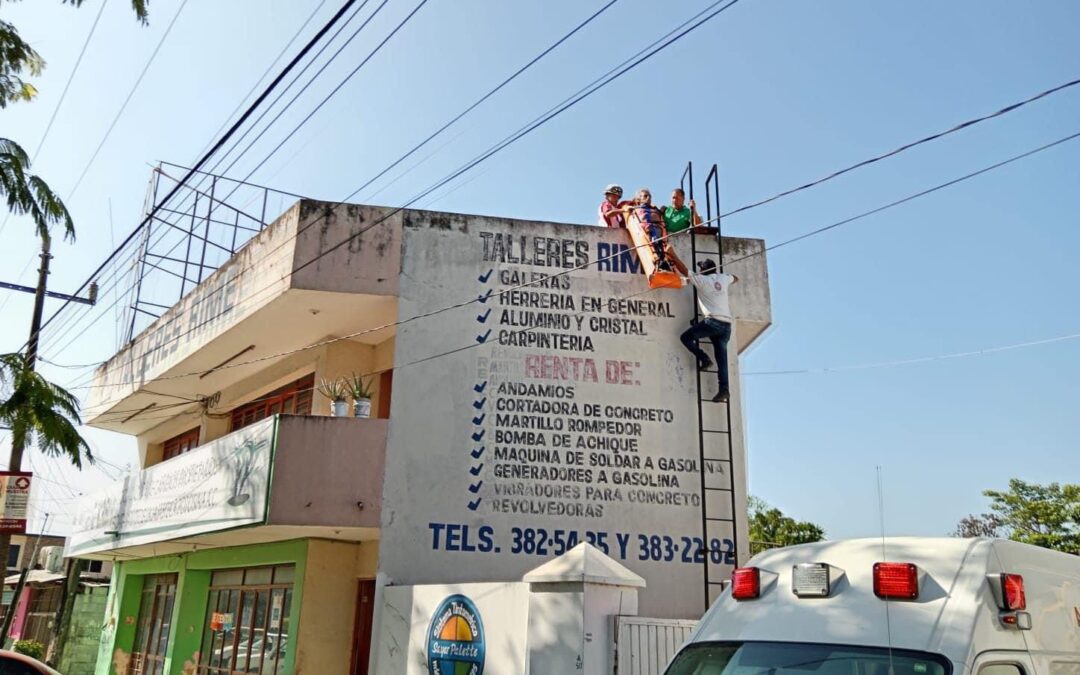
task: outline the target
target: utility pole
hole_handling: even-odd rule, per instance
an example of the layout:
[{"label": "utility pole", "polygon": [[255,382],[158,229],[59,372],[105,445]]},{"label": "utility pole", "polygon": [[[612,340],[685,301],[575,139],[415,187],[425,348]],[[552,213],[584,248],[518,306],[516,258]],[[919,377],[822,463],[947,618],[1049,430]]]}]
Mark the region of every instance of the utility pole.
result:
[{"label": "utility pole", "polygon": [[[90,297],[85,299],[48,292],[47,285],[51,255],[51,237],[46,234],[42,239],[38,280],[34,293],[35,297],[30,331],[25,358],[25,368],[35,370],[37,361],[41,326],[46,296],[60,297],[92,305],[96,303],[96,284],[90,287]],[[30,566],[25,565],[0,629],[0,647],[6,641],[18,601]],[[13,437],[10,457],[8,464],[8,471],[15,472],[21,471],[23,455],[26,449],[26,439]],[[11,537],[10,533],[0,533],[0,562],[6,566]],[[16,290],[27,290],[14,284],[5,285]]]}]

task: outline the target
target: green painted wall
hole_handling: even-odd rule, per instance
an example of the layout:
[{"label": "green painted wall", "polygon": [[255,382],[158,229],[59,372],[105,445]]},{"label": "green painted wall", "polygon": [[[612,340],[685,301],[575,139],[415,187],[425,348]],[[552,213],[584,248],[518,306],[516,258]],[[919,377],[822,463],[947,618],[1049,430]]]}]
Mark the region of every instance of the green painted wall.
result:
[{"label": "green painted wall", "polygon": [[[178,573],[177,595],[171,623],[173,627],[166,653],[166,674],[181,675],[185,660],[191,660],[200,647],[211,570],[291,563],[296,566],[292,605],[290,609],[290,626],[298,625],[302,601],[308,542],[303,539],[283,542],[201,550],[189,553],[126,561],[116,564],[107,605],[107,611],[97,659],[96,675],[117,675],[116,666],[125,664],[125,655],[130,653],[133,644],[143,580],[149,574]],[[286,651],[285,673],[292,673],[296,650],[297,630],[290,630]]]}]

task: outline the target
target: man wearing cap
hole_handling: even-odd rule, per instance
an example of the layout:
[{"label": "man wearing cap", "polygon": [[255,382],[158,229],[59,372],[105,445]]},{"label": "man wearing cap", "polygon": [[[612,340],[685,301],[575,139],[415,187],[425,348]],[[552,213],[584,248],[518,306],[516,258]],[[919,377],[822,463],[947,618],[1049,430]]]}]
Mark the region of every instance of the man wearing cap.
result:
[{"label": "man wearing cap", "polygon": [[683,262],[673,252],[670,256],[677,270],[696,288],[699,310],[704,317],[681,334],[680,339],[684,346],[697,357],[699,369],[707,369],[713,362],[697,343],[702,339],[709,339],[713,344],[719,376],[719,390],[711,401],[720,402],[729,400],[729,381],[727,347],[732,333],[733,318],[730,306],[729,293],[730,285],[739,281],[737,276],[718,271],[715,261],[707,259],[696,263],[698,273],[691,274]]},{"label": "man wearing cap", "polygon": [[625,216],[621,208],[629,202],[620,201],[623,194],[623,189],[618,184],[610,184],[605,189],[604,199],[599,206],[599,216],[598,225],[602,227],[625,228]]}]

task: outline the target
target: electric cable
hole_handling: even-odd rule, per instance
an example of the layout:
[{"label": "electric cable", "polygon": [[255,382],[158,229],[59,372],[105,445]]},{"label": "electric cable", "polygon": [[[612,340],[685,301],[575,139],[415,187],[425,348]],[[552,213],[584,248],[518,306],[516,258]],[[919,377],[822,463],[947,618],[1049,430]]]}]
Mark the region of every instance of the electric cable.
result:
[{"label": "electric cable", "polygon": [[407,159],[454,124],[467,115],[561,45],[614,5],[619,0],[610,0],[592,14],[505,79],[455,116],[408,151],[365,182],[353,192],[356,194],[363,190]]},{"label": "electric cable", "polygon": [[[338,10],[293,58],[229,129],[196,164],[185,177],[185,182],[208,161],[216,152],[220,150],[279,84],[337,22],[357,0],[346,0]],[[122,248],[135,238],[156,213],[155,207],[128,236],[121,245]],[[117,251],[113,251],[106,259],[75,292],[77,294],[82,292],[102,269],[114,259]],[[42,329],[70,304],[71,300],[67,300],[42,324]],[[166,203],[181,188],[175,187],[167,194],[161,203]]]},{"label": "electric cable", "polygon": [[[380,176],[385,175],[385,173],[413,154],[419,149],[425,145],[459,120],[484,102],[523,73],[542,59],[542,58],[550,53],[560,45],[586,26],[597,17],[605,11],[614,4],[618,0],[610,0],[607,4],[602,7],[601,8],[575,27],[568,33],[566,34],[535,57],[507,78],[502,81],[499,85],[492,89],[475,102],[444,125],[438,130],[411,150],[396,161],[388,167],[377,176],[366,184],[369,184]],[[341,51],[349,42],[347,41],[329,60],[312,78],[306,86],[299,92],[294,97],[279,113],[266,127],[263,133],[272,125],[288,107],[292,105],[303,92],[319,75],[325,67],[329,65],[329,63],[333,61]],[[370,56],[355,69],[353,71],[349,76],[345,78],[331,94],[320,103],[320,107],[344,85],[367,61],[369,59],[373,56],[390,37],[394,34],[392,32],[372,53]],[[307,120],[312,116],[310,115],[288,135],[285,140],[292,137]],[[258,165],[255,170],[262,166],[265,162],[270,157],[283,145],[285,141],[283,141],[275,150],[271,152],[263,162]],[[354,34],[349,39],[350,42],[367,24],[366,22],[360,26]],[[288,86],[271,105],[263,114],[264,117],[267,111],[276,103],[288,88]],[[244,152],[240,154],[241,158],[253,144],[260,138],[262,134],[260,136],[255,138]],[[412,14],[411,14],[399,25],[398,29],[406,22],[411,18]],[[243,140],[244,136],[240,136],[242,137],[237,141],[237,145],[232,146],[234,149]],[[224,158],[224,156],[218,160],[218,161],[214,166],[215,169],[221,162]],[[378,12],[378,9],[381,9],[382,5],[372,14],[368,21]],[[235,159],[232,165],[231,163],[227,169],[232,167],[235,163]],[[262,119],[262,115],[255,123],[256,124]],[[249,178],[254,171],[254,170],[248,174]],[[174,244],[174,250],[179,243],[178,241],[177,244]],[[289,85],[291,87],[293,83],[295,83],[296,79]],[[297,76],[297,79],[303,74],[301,71],[301,74]],[[357,11],[363,8],[362,4]],[[310,66],[314,61],[314,60],[308,64]],[[249,131],[255,127],[253,125],[249,130]],[[414,10],[413,13],[414,14],[417,10]],[[314,57],[317,58],[318,54]],[[422,5],[425,3],[421,3],[421,7]],[[319,108],[317,106],[316,110]],[[313,110],[312,114],[315,112]],[[226,156],[228,153],[226,151]],[[226,195],[226,200],[228,197]],[[419,9],[419,6],[416,8]],[[355,16],[355,13],[352,15]],[[232,191],[235,192],[235,189]],[[159,239],[160,242],[160,236]]]},{"label": "electric cable", "polygon": [[[45,129],[31,158],[30,162],[31,166],[35,163],[46,141],[58,114],[66,98],[67,94],[76,75],[103,13],[108,0],[103,0],[95,17],[74,64],[55,107],[46,125]],[[0,225],[0,233],[1,235],[11,215],[10,210]],[[0,305],[1,311],[4,305]]]},{"label": "electric cable", "polygon": [[[1045,151],[1080,137],[1080,131],[951,180],[944,182],[875,208],[811,231],[750,254],[726,261],[725,264],[733,264],[856,221],[912,201]],[[479,302],[479,297],[466,300],[444,306],[403,319],[364,329],[342,336],[324,339],[306,346],[243,361],[236,361],[220,366],[218,370],[229,369],[280,358],[344,340],[400,326]],[[559,271],[545,278],[545,282],[592,266],[604,260],[620,256],[620,252],[615,254]],[[192,372],[158,376],[154,381],[162,381],[197,376],[206,371]],[[135,380],[101,385],[89,385],[83,389],[139,384]],[[663,239],[668,239],[694,232],[693,227],[683,231],[666,235]],[[531,285],[536,282],[527,282],[503,289],[499,293],[510,292],[518,288]],[[702,222],[704,224],[716,222],[721,216]]]},{"label": "electric cable", "polygon": [[181,0],[180,4],[136,80],[94,151],[67,196],[70,200],[75,194],[105,145],[157,56],[183,10],[189,0]]},{"label": "electric cable", "polygon": [[827,367],[755,371],[743,372],[747,376],[770,376],[839,373],[874,369],[889,368],[976,356],[980,356],[1080,339],[1080,332],[1053,337],[980,349],[880,362],[874,362],[851,365]]}]

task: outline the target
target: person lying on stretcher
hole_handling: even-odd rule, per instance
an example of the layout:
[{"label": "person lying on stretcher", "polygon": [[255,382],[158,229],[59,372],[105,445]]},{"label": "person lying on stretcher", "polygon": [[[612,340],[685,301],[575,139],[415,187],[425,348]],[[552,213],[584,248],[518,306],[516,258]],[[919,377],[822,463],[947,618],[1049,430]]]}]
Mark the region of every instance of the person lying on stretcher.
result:
[{"label": "person lying on stretcher", "polygon": [[639,222],[650,238],[657,257],[657,269],[663,271],[673,271],[667,255],[669,248],[666,238],[666,231],[663,214],[660,209],[652,204],[652,195],[648,188],[640,188],[632,203],[623,207],[625,213],[636,215]]}]

